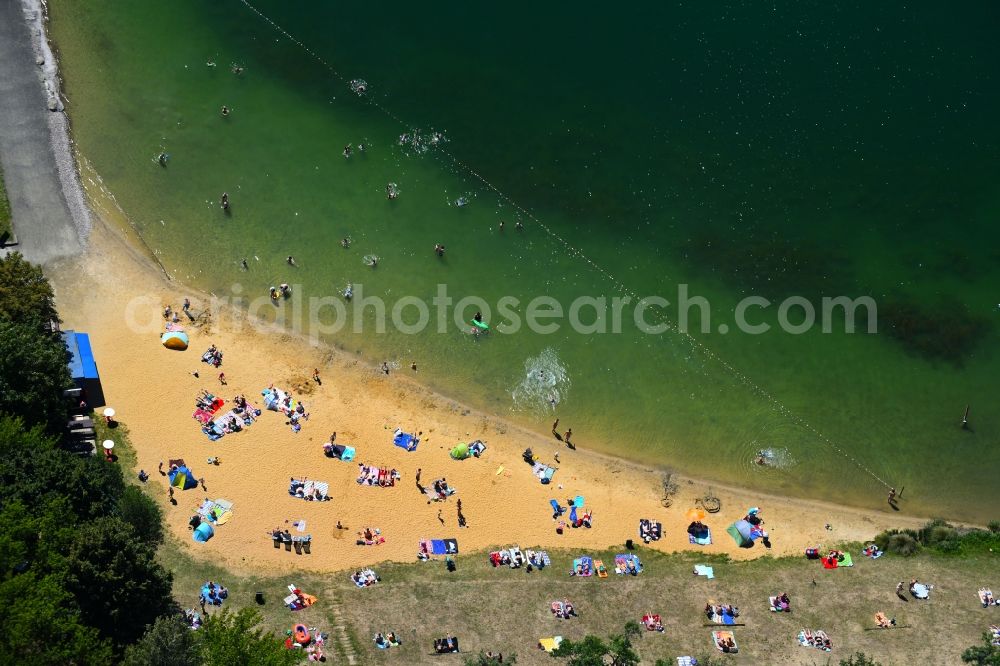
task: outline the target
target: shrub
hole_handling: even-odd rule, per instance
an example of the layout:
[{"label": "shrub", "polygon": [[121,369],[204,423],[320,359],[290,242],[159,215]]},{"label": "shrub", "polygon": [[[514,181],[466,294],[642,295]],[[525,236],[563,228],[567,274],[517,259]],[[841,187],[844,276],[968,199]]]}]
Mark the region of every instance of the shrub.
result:
[{"label": "shrub", "polygon": [[995,534],[1000,533],[1000,520],[993,520],[988,523],[988,527],[989,531]]}]

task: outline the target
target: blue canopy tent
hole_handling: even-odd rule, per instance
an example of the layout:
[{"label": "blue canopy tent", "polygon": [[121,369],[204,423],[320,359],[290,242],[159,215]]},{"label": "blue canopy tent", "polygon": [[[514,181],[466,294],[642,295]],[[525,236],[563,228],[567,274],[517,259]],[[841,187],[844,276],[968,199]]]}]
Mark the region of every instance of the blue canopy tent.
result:
[{"label": "blue canopy tent", "polygon": [[91,409],[106,405],[100,378],[90,343],[89,336],[85,333],[79,333],[72,330],[62,331],[63,338],[70,356],[68,366],[72,378],[77,388],[81,389],[84,398]]}]

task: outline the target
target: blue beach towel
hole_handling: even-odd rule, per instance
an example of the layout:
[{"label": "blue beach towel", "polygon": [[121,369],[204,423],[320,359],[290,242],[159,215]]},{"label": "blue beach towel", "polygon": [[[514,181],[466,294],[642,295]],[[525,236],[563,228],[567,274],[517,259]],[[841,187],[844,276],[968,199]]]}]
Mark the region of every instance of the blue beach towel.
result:
[{"label": "blue beach towel", "polygon": [[575,497],[573,504],[574,507],[581,508],[584,506],[584,497],[579,495]]},{"label": "blue beach towel", "polygon": [[565,510],[560,505],[556,499],[550,499],[550,505],[553,510],[554,518],[557,516],[562,514]]},{"label": "blue beach towel", "polygon": [[432,554],[438,555],[442,555],[447,553],[447,547],[444,540],[431,540],[431,550]]},{"label": "blue beach towel", "polygon": [[694,565],[694,574],[704,576],[710,579],[714,579],[714,571],[713,567],[705,565]]},{"label": "blue beach towel", "polygon": [[577,507],[574,503],[570,510],[569,519],[574,524],[578,520],[577,515]]},{"label": "blue beach towel", "polygon": [[408,451],[414,451],[419,443],[419,439],[413,434],[402,432],[401,430],[397,429],[394,434],[394,444]]}]

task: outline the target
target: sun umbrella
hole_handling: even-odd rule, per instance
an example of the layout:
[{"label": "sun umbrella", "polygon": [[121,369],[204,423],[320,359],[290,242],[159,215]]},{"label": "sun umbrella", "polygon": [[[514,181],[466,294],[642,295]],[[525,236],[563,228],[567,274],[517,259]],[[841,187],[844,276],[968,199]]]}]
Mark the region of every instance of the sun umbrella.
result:
[{"label": "sun umbrella", "polygon": [[115,445],[114,441],[110,440],[105,440],[103,443],[103,448],[107,451],[109,451],[113,449]]},{"label": "sun umbrella", "polygon": [[106,407],[102,412],[105,417],[110,417],[108,418],[115,416],[115,412],[116,413],[114,409],[110,407]]},{"label": "sun umbrella", "polygon": [[699,522],[704,519],[706,514],[704,510],[700,508],[692,508],[687,511],[686,516],[687,519],[692,522]]}]

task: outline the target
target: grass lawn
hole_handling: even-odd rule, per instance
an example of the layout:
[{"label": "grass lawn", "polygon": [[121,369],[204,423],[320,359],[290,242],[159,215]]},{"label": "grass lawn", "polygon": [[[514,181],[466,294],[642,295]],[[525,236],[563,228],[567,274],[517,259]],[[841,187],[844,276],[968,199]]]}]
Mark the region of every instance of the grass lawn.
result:
[{"label": "grass lawn", "polygon": [[5,188],[2,170],[0,170],[0,242],[5,241],[12,232],[11,219],[11,211]]},{"label": "grass lawn", "polygon": [[[908,558],[885,556],[875,561],[860,556],[860,544],[849,545],[857,563],[850,569],[824,570],[819,562],[798,558],[763,558],[742,563],[690,553],[666,555],[639,548],[645,569],[638,577],[580,578],[567,575],[576,552],[549,550],[554,565],[541,571],[493,569],[484,554],[459,555],[456,572],[448,574],[442,561],[375,566],[383,581],[368,589],[356,589],[346,572],[319,574],[297,571],[296,559],[309,559],[289,552],[287,573],[279,576],[243,577],[191,556],[186,548],[170,541],[160,549],[160,561],[174,572],[174,595],[183,606],[197,608],[199,588],[208,579],[230,588],[229,606],[254,605],[254,592],[262,591],[266,602],[261,608],[267,627],[281,634],[296,621],[328,631],[333,662],[365,664],[461,663],[460,657],[432,655],[433,638],[455,635],[467,655],[486,650],[518,653],[519,663],[566,663],[535,649],[539,637],[559,635],[576,640],[591,632],[605,636],[619,632],[628,620],[638,621],[645,612],[660,613],[667,630],[663,634],[644,632],[635,643],[644,664],[663,658],[674,665],[679,654],[724,656],[714,650],[703,608],[708,600],[739,606],[743,625],[733,628],[741,652],[725,656],[727,662],[748,664],[835,664],[859,650],[885,664],[957,664],[962,650],[978,641],[988,625],[1000,623],[1000,608],[982,609],[976,594],[980,586],[1000,587],[1000,558],[991,552],[957,557],[923,554]],[[797,646],[796,635],[801,628],[825,630],[835,646],[831,654]],[[316,606],[294,613],[281,604],[289,582],[320,598]],[[894,586],[913,577],[934,586],[928,601],[897,599]],[[403,640],[402,647],[377,651],[371,641],[374,632],[390,630]],[[572,601],[580,617],[560,621],[550,615],[550,602],[564,599]],[[769,613],[767,596],[787,591],[793,613]],[[875,630],[873,614],[881,610],[898,621],[895,630]],[[713,581],[691,574],[695,563],[713,564],[716,577]],[[133,459],[126,442],[115,448],[126,471]],[[588,553],[611,567],[617,550]],[[166,500],[158,486],[149,488],[160,502]],[[120,441],[126,430],[118,428],[112,436]],[[262,536],[261,547],[271,547]]]}]

